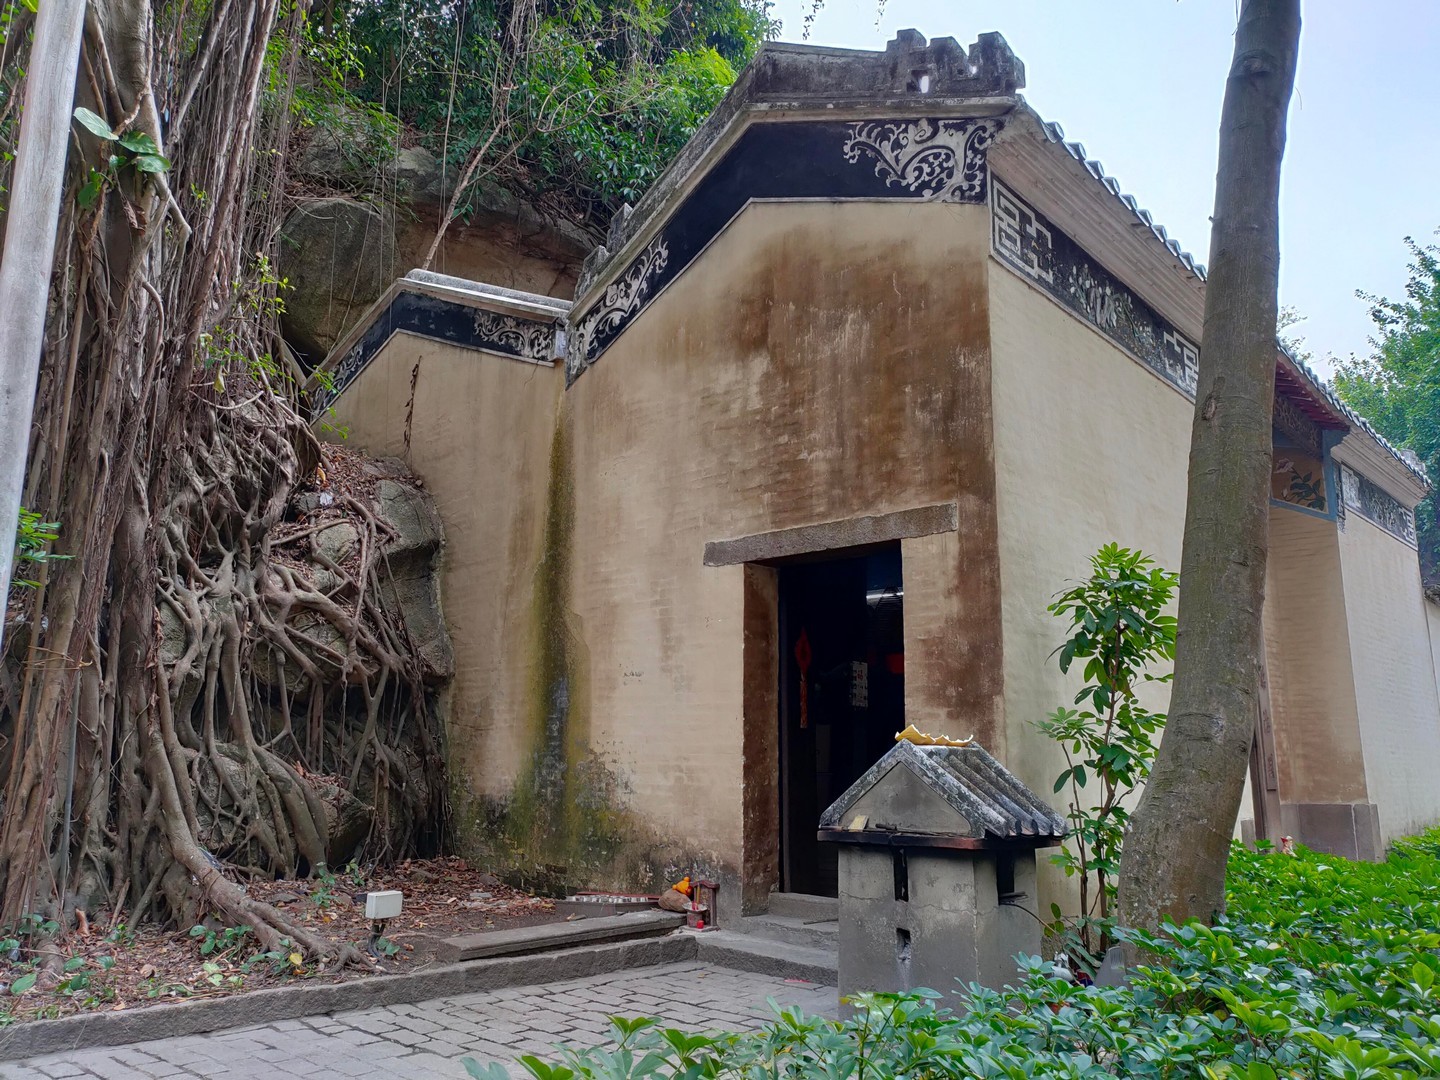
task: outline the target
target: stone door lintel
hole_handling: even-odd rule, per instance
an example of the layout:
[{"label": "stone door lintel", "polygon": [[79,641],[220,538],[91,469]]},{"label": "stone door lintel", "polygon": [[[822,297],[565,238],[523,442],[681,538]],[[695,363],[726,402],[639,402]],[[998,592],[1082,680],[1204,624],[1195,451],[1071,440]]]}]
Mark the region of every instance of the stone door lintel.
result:
[{"label": "stone door lintel", "polygon": [[750,563],[760,563],[824,551],[861,547],[884,542],[958,531],[958,503],[948,502],[898,511],[759,533],[734,539],[707,542],[704,551],[704,566],[719,567]]}]

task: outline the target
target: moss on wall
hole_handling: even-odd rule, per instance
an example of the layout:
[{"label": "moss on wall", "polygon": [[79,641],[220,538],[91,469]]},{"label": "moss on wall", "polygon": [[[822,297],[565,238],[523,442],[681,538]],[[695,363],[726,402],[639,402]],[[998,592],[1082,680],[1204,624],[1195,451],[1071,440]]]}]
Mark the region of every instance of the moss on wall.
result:
[{"label": "moss on wall", "polygon": [[569,766],[566,791],[575,804],[568,813],[550,814],[540,811],[534,788],[524,786],[535,777],[528,772],[509,797],[475,796],[461,780],[455,783],[451,797],[457,811],[463,854],[515,885],[545,895],[565,895],[577,889],[611,889],[655,894],[686,874],[716,879],[738,895],[737,869],[713,852],[682,846],[659,836],[626,807],[629,788],[622,774],[595,755],[589,755]]},{"label": "moss on wall", "polygon": [[579,767],[589,749],[582,641],[572,625],[571,578],[574,535],[574,489],[567,427],[557,423],[551,445],[544,528],[531,601],[530,682],[527,695],[526,759],[505,811],[505,835],[516,851],[539,863],[568,864],[587,849],[579,845],[598,841],[609,800],[603,793],[585,790],[586,778]]},{"label": "moss on wall", "polygon": [[[569,434],[562,417],[552,437],[543,532],[532,589],[523,765],[508,796],[478,797],[457,789],[453,804],[461,808],[461,831],[473,853],[511,879],[547,892],[586,886],[637,888],[653,884],[673,860],[655,855],[659,846],[627,807],[629,786],[624,776],[594,753],[590,741],[587,650],[571,601],[574,546],[574,485]],[[680,858],[687,873],[694,862]]]}]

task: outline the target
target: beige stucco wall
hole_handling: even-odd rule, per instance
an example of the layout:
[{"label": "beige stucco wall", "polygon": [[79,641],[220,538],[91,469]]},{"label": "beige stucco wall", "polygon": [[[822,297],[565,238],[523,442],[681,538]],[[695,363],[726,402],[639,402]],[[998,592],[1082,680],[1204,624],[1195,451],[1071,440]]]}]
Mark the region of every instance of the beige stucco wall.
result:
[{"label": "beige stucco wall", "polygon": [[349,427],[348,443],[376,455],[402,457],[435,497],[447,533],[442,565],[442,603],[457,661],[447,712],[450,753],[460,813],[467,813],[465,794],[494,795],[506,791],[523,763],[524,733],[534,661],[533,582],[544,523],[553,425],[564,380],[562,371],[398,333],[336,402],[334,424]]},{"label": "beige stucco wall", "polygon": [[1267,628],[1270,690],[1281,798],[1286,803],[1368,802],[1347,623],[1347,595],[1341,581],[1339,537],[1335,523],[1296,511],[1272,507],[1270,518],[1270,557],[1267,563]]},{"label": "beige stucco wall", "polygon": [[1386,842],[1440,822],[1440,786],[1435,771],[1440,759],[1440,701],[1437,697],[1434,658],[1416,551],[1353,511],[1339,539],[1350,650],[1354,659],[1355,689],[1369,795],[1379,808],[1382,833]]},{"label": "beige stucco wall", "polygon": [[[1111,342],[996,261],[990,271],[994,414],[1003,616],[1005,703],[1008,741],[1005,763],[1036,791],[1048,793],[1064,764],[1062,750],[1031,725],[1061,705],[1070,707],[1081,682],[1078,668],[1063,677],[1050,653],[1064,640],[1068,628],[1045,610],[1057,591],[1089,574],[1089,558],[1107,541],[1143,550],[1168,569],[1179,571],[1192,403]],[[1042,865],[1042,906],[1071,892],[1048,862]],[[1169,688],[1151,688],[1146,697],[1152,707],[1164,709]]]},{"label": "beige stucco wall", "polygon": [[625,782],[630,806],[657,835],[730,871],[742,860],[742,568],[702,566],[704,546],[712,541],[958,500],[960,532],[904,542],[907,706],[916,722],[956,735],[995,732],[999,707],[984,279],[989,217],[982,206],[792,203],[751,205],[567,392],[563,410],[572,439],[575,510],[574,612],[583,633],[589,744]]}]

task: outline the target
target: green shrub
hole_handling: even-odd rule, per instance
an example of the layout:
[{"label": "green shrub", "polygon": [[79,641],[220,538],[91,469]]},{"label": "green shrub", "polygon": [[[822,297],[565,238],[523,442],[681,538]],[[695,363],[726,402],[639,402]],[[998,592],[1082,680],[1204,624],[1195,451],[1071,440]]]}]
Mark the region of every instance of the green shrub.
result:
[{"label": "green shrub", "polygon": [[[1093,1077],[1312,1078],[1380,1078],[1440,1076],[1440,931],[1440,830],[1398,845],[1384,864],[1355,863],[1302,850],[1294,858],[1235,847],[1230,860],[1230,913],[1214,928],[1193,924],[1157,937],[1120,932],[1162,961],[1135,971],[1125,988],[1079,987],[1037,958],[1022,959],[1018,985],[998,990],[966,986],[953,997],[926,990],[906,995],[859,995],[855,1018],[837,1022],[784,1009],[760,1032],[701,1036],[663,1028],[654,1020],[614,1020],[613,1046],[566,1054],[561,1066],[526,1057],[522,1063],[538,1080],[639,1080],[644,1077],[829,1078]],[[494,1078],[504,1070],[474,1066],[472,1075]]]},{"label": "green shrub", "polygon": [[1136,692],[1144,682],[1169,683],[1171,674],[1152,675],[1146,670],[1155,663],[1174,661],[1177,620],[1164,612],[1178,586],[1178,576],[1162,568],[1144,553],[1109,543],[1091,557],[1091,576],[1059,594],[1046,610],[1069,623],[1069,637],[1055,651],[1062,674],[1081,661],[1084,684],[1074,697],[1075,709],[1062,706],[1035,726],[1063,749],[1067,766],[1054,782],[1054,792],[1068,791],[1068,835],[1065,848],[1051,858],[1069,877],[1078,876],[1080,908],[1072,930],[1058,905],[1052,905],[1048,932],[1065,942],[1072,959],[1091,972],[1112,942],[1107,931],[1115,897],[1123,838],[1130,816],[1126,803],[1148,776],[1156,753],[1152,740],[1164,725],[1166,714],[1145,709]]}]

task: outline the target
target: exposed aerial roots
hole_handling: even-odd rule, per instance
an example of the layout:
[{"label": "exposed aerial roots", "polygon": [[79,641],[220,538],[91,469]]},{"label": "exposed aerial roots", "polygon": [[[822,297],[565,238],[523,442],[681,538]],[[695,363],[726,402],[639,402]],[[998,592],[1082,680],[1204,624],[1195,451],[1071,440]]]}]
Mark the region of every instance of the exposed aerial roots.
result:
[{"label": "exposed aerial roots", "polygon": [[[147,133],[170,163],[164,174],[107,164],[115,145],[75,129],[24,501],[63,528],[56,561],[41,564],[38,586],[14,606],[0,665],[0,884],[0,926],[39,910],[67,920],[84,911],[189,925],[209,917],[252,929],[263,949],[299,948],[323,963],[363,962],[359,950],[337,947],[246,894],[246,880],[310,873],[339,859],[381,860],[435,852],[448,828],[441,728],[416,644],[386,600],[388,528],[365,490],[323,489],[322,452],[301,417],[299,369],[276,335],[277,285],[266,258],[279,221],[289,110],[280,88],[291,84],[305,5],[268,0],[180,7],[146,0],[90,0],[78,98],[119,133]],[[339,522],[351,527],[356,543],[339,557],[317,541]],[[104,176],[98,201],[88,206],[76,196],[95,170]],[[7,84],[21,78],[23,53],[0,56]]]}]

